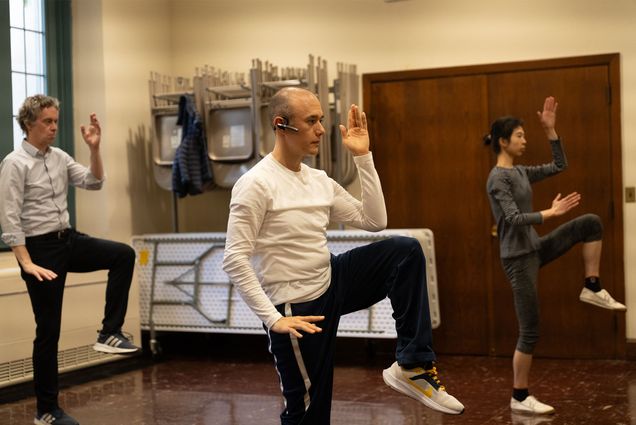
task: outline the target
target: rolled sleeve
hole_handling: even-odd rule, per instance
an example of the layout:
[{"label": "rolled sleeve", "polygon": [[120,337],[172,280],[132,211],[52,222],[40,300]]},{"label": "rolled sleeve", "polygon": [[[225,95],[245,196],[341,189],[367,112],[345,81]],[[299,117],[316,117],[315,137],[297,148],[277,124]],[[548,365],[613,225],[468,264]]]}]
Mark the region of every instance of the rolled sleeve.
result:
[{"label": "rolled sleeve", "polygon": [[11,246],[25,245],[25,236],[24,232],[13,233],[9,233],[3,232],[1,238],[3,242],[7,245],[13,247]]},{"label": "rolled sleeve", "polygon": [[25,178],[24,171],[17,162],[6,159],[0,164],[0,195],[4,199],[0,203],[0,226],[2,229],[2,241],[9,246],[24,245],[25,241],[25,234],[22,227],[20,218],[24,196],[24,182]]}]

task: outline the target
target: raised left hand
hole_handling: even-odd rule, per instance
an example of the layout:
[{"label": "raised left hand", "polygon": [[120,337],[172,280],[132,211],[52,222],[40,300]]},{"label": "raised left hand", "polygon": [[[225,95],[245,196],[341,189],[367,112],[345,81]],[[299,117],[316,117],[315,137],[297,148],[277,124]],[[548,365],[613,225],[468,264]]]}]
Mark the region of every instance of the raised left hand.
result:
[{"label": "raised left hand", "polygon": [[348,114],[348,129],[342,125],[339,126],[343,143],[351,153],[355,156],[363,155],[369,152],[369,136],[367,128],[367,121],[365,113],[360,111],[357,105],[352,104]]},{"label": "raised left hand", "polygon": [[82,136],[85,142],[91,149],[98,149],[101,139],[101,127],[95,113],[90,114],[90,123],[88,127],[86,127],[83,125],[80,126]]},{"label": "raised left hand", "polygon": [[537,111],[537,115],[544,130],[549,139],[553,140],[559,137],[556,134],[555,128],[556,120],[556,115],[558,104],[554,97],[550,96],[545,99],[543,109],[542,111]]}]

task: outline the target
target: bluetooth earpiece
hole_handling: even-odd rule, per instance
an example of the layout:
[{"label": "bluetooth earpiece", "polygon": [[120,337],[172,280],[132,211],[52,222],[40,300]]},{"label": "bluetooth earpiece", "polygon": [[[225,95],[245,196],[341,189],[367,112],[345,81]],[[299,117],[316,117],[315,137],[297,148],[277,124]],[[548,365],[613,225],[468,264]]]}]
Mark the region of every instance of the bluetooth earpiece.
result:
[{"label": "bluetooth earpiece", "polygon": [[287,129],[292,130],[290,131],[298,132],[299,130],[298,128],[288,125],[289,120],[288,119],[287,117],[282,117],[283,121],[282,123],[276,123],[275,126],[280,129],[284,131]]},{"label": "bluetooth earpiece", "polygon": [[276,126],[277,127],[280,129],[284,130],[288,129],[295,132],[298,132],[299,130],[298,128],[285,124],[281,123],[277,123]]}]

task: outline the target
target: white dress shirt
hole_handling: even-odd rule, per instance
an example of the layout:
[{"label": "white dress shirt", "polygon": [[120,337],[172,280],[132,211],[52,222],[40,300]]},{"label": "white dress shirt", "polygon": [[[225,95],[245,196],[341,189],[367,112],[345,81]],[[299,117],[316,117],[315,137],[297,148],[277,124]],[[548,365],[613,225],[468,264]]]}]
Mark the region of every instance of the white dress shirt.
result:
[{"label": "white dress shirt", "polygon": [[0,164],[0,225],[2,229],[2,240],[9,246],[25,245],[25,238],[65,229],[70,227],[67,199],[68,185],[94,190],[101,189],[104,179],[98,180],[88,168],[78,163],[64,151],[55,147],[49,147],[46,152],[42,152],[24,140],[21,146],[6,156]]}]

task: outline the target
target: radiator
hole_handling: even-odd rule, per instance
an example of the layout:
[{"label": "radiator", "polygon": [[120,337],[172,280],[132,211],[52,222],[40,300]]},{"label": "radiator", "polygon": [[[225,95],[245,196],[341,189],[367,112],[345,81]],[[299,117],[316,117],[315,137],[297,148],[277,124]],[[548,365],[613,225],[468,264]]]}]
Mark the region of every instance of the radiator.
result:
[{"label": "radiator", "polygon": [[[101,327],[105,299],[106,271],[81,274],[69,274],[66,283],[58,357],[60,373],[118,360],[121,356],[96,352],[92,348],[97,336],[97,332]],[[32,352],[32,342],[35,335],[35,324],[28,294],[12,253],[0,254],[0,309],[2,316],[0,323],[0,388],[31,380],[33,376],[31,356]],[[136,288],[134,284],[131,290],[127,319],[123,329],[132,334],[134,340],[140,340],[138,297]]]}]

